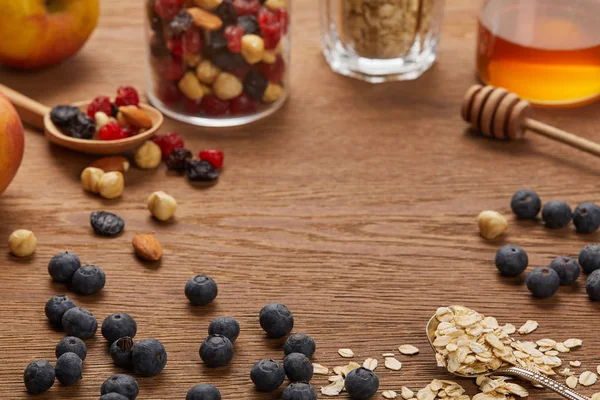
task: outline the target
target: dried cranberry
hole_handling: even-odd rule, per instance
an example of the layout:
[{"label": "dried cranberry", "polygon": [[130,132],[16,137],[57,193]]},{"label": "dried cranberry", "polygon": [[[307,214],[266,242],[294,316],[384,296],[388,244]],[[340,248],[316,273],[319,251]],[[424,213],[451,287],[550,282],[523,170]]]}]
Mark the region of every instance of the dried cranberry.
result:
[{"label": "dried cranberry", "polygon": [[224,35],[227,40],[227,46],[229,50],[233,53],[240,53],[242,48],[241,40],[244,34],[244,30],[240,27],[235,25],[231,25],[226,27],[224,31]]},{"label": "dried cranberry", "polygon": [[98,135],[99,139],[108,141],[112,140],[116,140],[123,139],[127,137],[127,135],[118,123],[112,120],[99,130]]},{"label": "dried cranberry", "polygon": [[181,59],[174,57],[170,57],[162,62],[159,68],[159,72],[161,76],[165,79],[173,81],[178,81],[185,73],[186,69]]},{"label": "dried cranberry", "polygon": [[154,10],[160,17],[164,19],[169,20],[173,19],[178,13],[183,4],[183,0],[155,0],[154,6]]},{"label": "dried cranberry", "polygon": [[186,32],[183,37],[183,41],[185,52],[189,54],[195,54],[199,53],[202,48],[203,43],[201,35],[199,31],[195,29],[191,29]]},{"label": "dried cranberry", "polygon": [[251,97],[258,100],[262,99],[268,85],[268,80],[262,75],[256,71],[250,71],[247,75],[244,81],[244,89],[247,94]]},{"label": "dried cranberry", "polygon": [[184,111],[188,114],[195,115],[199,114],[202,110],[201,101],[197,101],[185,98],[183,105]]},{"label": "dried cranberry", "polygon": [[193,23],[193,19],[191,15],[187,10],[183,9],[176,15],[174,19],[170,22],[169,27],[172,33],[176,35],[182,34],[192,27]]},{"label": "dried cranberry", "polygon": [[223,2],[215,9],[214,13],[222,20],[225,25],[229,25],[230,24],[235,23],[238,15],[236,9],[233,4],[233,0],[223,0]]},{"label": "dried cranberry", "polygon": [[259,13],[258,18],[259,25],[261,29],[265,46],[265,49],[275,49],[279,43],[281,39],[282,35],[282,28],[279,16],[272,12],[267,9],[263,8]]},{"label": "dried cranberry", "polygon": [[260,28],[257,20],[255,16],[251,15],[243,16],[238,18],[237,24],[244,30],[244,34],[256,34],[260,35]]},{"label": "dried cranberry", "polygon": [[166,163],[168,169],[180,172],[182,172],[185,170],[187,162],[193,158],[193,154],[188,150],[184,148],[179,148],[172,151],[167,158]]},{"label": "dried cranberry", "polygon": [[222,150],[214,149],[202,149],[199,154],[199,159],[205,161],[209,162],[214,168],[219,169],[222,167],[224,159],[224,155]]},{"label": "dried cranberry", "polygon": [[242,81],[244,80],[246,76],[250,71],[252,67],[247,64],[243,66],[238,68],[229,69],[229,72],[234,75],[239,79]]},{"label": "dried cranberry", "polygon": [[241,94],[241,95],[231,100],[230,108],[231,114],[235,115],[248,114],[256,112],[258,105],[258,101],[252,98],[246,94]]},{"label": "dried cranberry", "polygon": [[267,80],[273,83],[281,83],[283,79],[285,70],[285,63],[281,55],[277,55],[275,63],[269,64],[265,63],[261,63],[258,68],[260,72],[264,75]]},{"label": "dried cranberry", "polygon": [[157,58],[161,58],[167,56],[169,52],[163,39],[161,35],[154,34],[150,39],[150,50],[153,57]]},{"label": "dried cranberry", "polygon": [[195,160],[187,162],[186,166],[187,176],[190,181],[213,181],[219,178],[219,173],[209,162],[200,160]]},{"label": "dried cranberry", "polygon": [[112,111],[111,102],[109,98],[105,96],[99,96],[92,101],[88,107],[87,114],[90,118],[94,118],[97,111],[98,112],[103,112],[108,116],[112,116]]},{"label": "dried cranberry", "polygon": [[252,15],[257,14],[261,6],[259,0],[233,0],[233,4],[235,8],[238,15]]},{"label": "dried cranberry", "polygon": [[164,104],[168,105],[172,105],[180,101],[183,97],[183,96],[176,84],[172,82],[167,82],[165,81],[160,83],[157,94],[159,98]]},{"label": "dried cranberry", "polygon": [[127,137],[130,137],[135,136],[138,134],[139,134],[140,129],[138,127],[134,127],[129,125],[126,126],[121,128]]},{"label": "dried cranberry", "polygon": [[170,52],[176,56],[181,57],[183,54],[183,47],[182,38],[180,37],[174,37],[176,38],[169,39],[167,42],[167,47]]},{"label": "dried cranberry", "polygon": [[275,31],[274,33],[270,34],[264,34],[263,38],[265,49],[270,50],[276,49],[278,45],[281,40],[281,35],[282,37],[281,31]]},{"label": "dried cranberry", "polygon": [[172,132],[164,135],[156,136],[151,140],[158,145],[161,149],[163,159],[166,159],[171,152],[176,149],[184,147],[184,141],[182,137],[176,132]]},{"label": "dried cranberry", "polygon": [[221,116],[227,114],[229,107],[229,101],[222,100],[214,95],[208,95],[203,97],[202,104],[202,108],[207,115],[212,116]]},{"label": "dried cranberry", "polygon": [[139,96],[135,88],[128,86],[120,86],[117,91],[117,96],[115,100],[115,105],[120,106],[135,105],[135,106],[139,105]]},{"label": "dried cranberry", "polygon": [[286,9],[284,8],[279,8],[274,11],[275,16],[276,16],[280,23],[281,27],[281,31],[283,34],[287,34],[289,26],[289,15]]}]

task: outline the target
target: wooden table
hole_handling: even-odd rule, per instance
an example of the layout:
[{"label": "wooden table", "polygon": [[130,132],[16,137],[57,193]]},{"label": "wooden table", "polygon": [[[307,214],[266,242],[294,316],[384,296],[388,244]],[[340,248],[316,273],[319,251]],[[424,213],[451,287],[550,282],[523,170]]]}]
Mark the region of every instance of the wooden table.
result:
[{"label": "wooden table", "polygon": [[[595,371],[600,355],[597,327],[600,304],[590,302],[585,293],[584,277],[549,300],[533,300],[521,279],[500,278],[493,264],[494,253],[502,243],[514,243],[527,249],[532,266],[546,265],[555,255],[576,255],[584,245],[600,240],[600,234],[579,237],[572,228],[550,232],[539,223],[517,222],[510,213],[509,200],[515,190],[525,187],[537,190],[544,200],[564,199],[574,206],[586,200],[597,200],[600,163],[596,158],[537,137],[517,143],[496,142],[472,136],[457,114],[463,91],[474,82],[475,6],[466,0],[448,1],[438,64],[416,82],[373,86],[332,74],[320,53],[316,1],[295,1],[293,96],[283,110],[266,120],[244,128],[210,131],[168,121],[164,129],[182,132],[190,148],[221,147],[226,153],[226,168],[218,185],[207,189],[196,188],[162,168],[149,172],[130,170],[123,198],[107,202],[84,192],[77,177],[92,158],[50,146],[40,133],[27,129],[25,158],[16,180],[0,200],[0,238],[21,227],[34,230],[40,243],[34,257],[20,260],[9,255],[6,245],[0,255],[0,399],[27,399],[21,375],[31,359],[54,359],[54,346],[64,334],[51,330],[43,313],[45,300],[68,289],[51,282],[45,267],[54,253],[69,250],[106,270],[108,284],[100,294],[89,297],[73,296],[80,305],[90,309],[101,321],[112,312],[128,312],[139,324],[138,339],[156,337],[167,347],[169,363],[162,374],[154,378],[140,378],[141,399],[184,399],[189,386],[203,382],[218,385],[225,399],[277,399],[280,394],[256,394],[248,376],[252,364],[262,358],[282,359],[281,341],[266,339],[257,321],[260,308],[273,300],[287,304],[295,314],[295,330],[311,334],[318,344],[315,361],[331,368],[348,362],[337,355],[338,348],[353,348],[357,362],[391,353],[401,344],[413,344],[422,350],[416,357],[400,356],[404,366],[399,373],[378,367],[381,389],[422,388],[434,378],[452,377],[437,367],[423,331],[427,320],[438,306],[460,303],[519,326],[528,319],[537,319],[542,327],[529,338],[584,339],[584,348],[565,356],[565,360],[582,360],[584,369]],[[137,0],[103,0],[100,27],[80,55],[59,67],[35,73],[0,71],[0,81],[50,105],[113,92],[120,83],[144,87],[142,8]],[[235,359],[226,369],[209,370],[199,360],[198,349],[212,317],[230,315],[239,319],[243,331],[235,346]],[[89,342],[83,382],[67,389],[59,384],[38,399],[98,399],[101,384],[111,373],[124,372],[112,366],[100,333]],[[578,109],[537,111],[539,119],[599,141],[597,122],[600,103]],[[207,273],[219,283],[219,298],[207,308],[192,308],[182,292],[186,281],[196,273]],[[504,239],[489,243],[478,236],[474,217],[483,209],[496,209],[509,217],[510,232]],[[89,212],[102,209],[116,212],[126,218],[127,230],[120,238],[103,239],[91,234]],[[133,234],[153,231],[164,245],[165,257],[160,265],[149,265],[134,257],[130,243]],[[162,224],[149,217],[144,200],[155,189],[169,192],[180,202],[175,222]],[[557,397],[546,391],[531,389],[535,398]],[[472,396],[477,392],[471,381],[459,380]],[[599,384],[580,390],[587,395],[600,391]],[[320,375],[312,381],[319,389],[327,380]]]}]

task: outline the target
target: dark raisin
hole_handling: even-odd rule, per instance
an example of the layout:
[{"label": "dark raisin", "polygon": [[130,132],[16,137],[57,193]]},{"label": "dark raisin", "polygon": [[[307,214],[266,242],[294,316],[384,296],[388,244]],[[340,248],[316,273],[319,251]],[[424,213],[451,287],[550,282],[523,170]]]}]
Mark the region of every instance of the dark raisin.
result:
[{"label": "dark raisin", "polygon": [[223,21],[224,25],[234,24],[237,19],[237,12],[233,4],[233,0],[223,0],[223,2],[216,8],[215,13]]},{"label": "dark raisin", "polygon": [[119,108],[118,107],[115,103],[111,103],[111,116],[115,118],[116,118],[119,112]]},{"label": "dark raisin", "polygon": [[52,122],[58,127],[64,128],[68,126],[77,116],[81,111],[76,107],[64,105],[60,105],[53,108],[50,115]]},{"label": "dark raisin", "polygon": [[170,53],[165,42],[162,39],[162,35],[154,34],[150,39],[150,50],[153,57],[158,58],[162,58],[168,56]]},{"label": "dark raisin", "polygon": [[96,126],[95,121],[85,114],[79,111],[76,118],[72,120],[67,129],[69,133],[73,138],[86,139],[91,139],[94,135],[96,131]]},{"label": "dark raisin", "polygon": [[120,217],[115,214],[108,212],[100,211],[96,211],[91,214],[90,221],[93,228],[96,234],[104,236],[115,236],[119,234],[123,231],[125,224],[124,220]]},{"label": "dark raisin", "polygon": [[242,16],[238,18],[237,24],[244,30],[244,34],[256,34],[260,35],[260,27],[257,20],[255,16],[251,15],[245,15],[247,16]]},{"label": "dark raisin", "polygon": [[223,31],[214,31],[209,33],[209,39],[206,43],[205,51],[205,55],[209,57],[214,54],[227,49],[228,42],[224,35]]},{"label": "dark raisin", "polygon": [[244,80],[244,89],[248,95],[255,99],[260,100],[262,99],[268,85],[268,81],[264,76],[259,73],[255,71],[250,71],[246,76]]},{"label": "dark raisin", "polygon": [[215,65],[224,70],[230,71],[235,69],[242,68],[247,65],[247,64],[244,58],[241,54],[234,54],[227,50],[225,50],[217,53],[212,56],[212,61]]},{"label": "dark raisin", "polygon": [[193,24],[193,19],[191,15],[187,10],[184,9],[180,11],[170,23],[169,26],[173,34],[177,35],[181,35],[189,29],[190,29]]},{"label": "dark raisin", "polygon": [[213,181],[219,178],[219,173],[209,162],[205,161],[197,160],[189,161],[186,165],[187,176],[190,181]]},{"label": "dark raisin", "polygon": [[177,148],[172,151],[169,155],[166,161],[166,164],[169,169],[179,172],[183,172],[186,168],[186,163],[193,158],[193,154],[189,150],[182,148]]}]

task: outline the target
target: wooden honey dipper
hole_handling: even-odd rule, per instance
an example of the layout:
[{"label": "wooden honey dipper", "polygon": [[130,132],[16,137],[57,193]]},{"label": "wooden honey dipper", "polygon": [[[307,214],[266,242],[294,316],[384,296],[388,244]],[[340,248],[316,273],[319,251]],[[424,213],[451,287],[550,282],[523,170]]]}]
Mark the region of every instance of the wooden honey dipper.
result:
[{"label": "wooden honey dipper", "polygon": [[530,118],[529,117],[531,108],[528,102],[519,98],[516,94],[510,92],[505,89],[492,86],[475,85],[470,88],[465,95],[461,110],[461,115],[464,120],[469,123],[484,136],[512,140],[522,138],[527,130],[595,155],[600,157],[600,145],[596,143]]}]

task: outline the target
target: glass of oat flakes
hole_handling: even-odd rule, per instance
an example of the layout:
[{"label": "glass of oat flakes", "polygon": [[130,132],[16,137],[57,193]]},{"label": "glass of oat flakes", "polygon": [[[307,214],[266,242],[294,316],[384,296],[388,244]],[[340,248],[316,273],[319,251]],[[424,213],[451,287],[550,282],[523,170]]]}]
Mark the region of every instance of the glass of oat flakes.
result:
[{"label": "glass of oat flakes", "polygon": [[443,14],[444,0],[320,0],[322,6],[323,50],[328,63],[335,72],[374,83],[391,81],[416,79],[432,66],[436,58],[441,22]]}]

